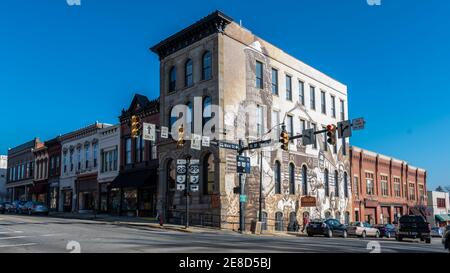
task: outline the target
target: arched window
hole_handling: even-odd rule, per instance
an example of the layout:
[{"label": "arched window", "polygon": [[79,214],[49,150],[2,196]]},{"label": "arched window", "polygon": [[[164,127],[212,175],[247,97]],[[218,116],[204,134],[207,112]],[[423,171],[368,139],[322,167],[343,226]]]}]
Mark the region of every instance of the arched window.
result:
[{"label": "arched window", "polygon": [[329,173],[328,169],[325,169],[324,174],[324,182],[325,196],[329,196]]},{"label": "arched window", "polygon": [[262,222],[261,229],[263,230],[267,230],[267,212],[262,212]]},{"label": "arched window", "polygon": [[341,216],[340,212],[336,212],[335,215],[337,217],[335,217],[339,222],[341,217]]},{"label": "arched window", "polygon": [[203,127],[212,117],[212,101],[211,97],[207,96],[203,98]]},{"label": "arched window", "polygon": [[307,169],[306,165],[303,165],[302,168],[302,184],[303,182],[302,189],[302,193],[303,195],[307,195],[308,193],[308,188],[307,173]]},{"label": "arched window", "polygon": [[207,51],[203,54],[202,61],[202,80],[207,80],[211,79],[212,75],[212,68],[211,53],[208,51]]},{"label": "arched window", "polygon": [[296,212],[290,212],[289,216],[289,220],[288,231],[297,231],[298,227],[298,223],[296,217]]},{"label": "arched window", "polygon": [[346,225],[349,225],[350,221],[350,214],[347,210],[345,213],[345,219],[344,220]]},{"label": "arched window", "polygon": [[188,59],[185,64],[185,86],[188,87],[192,86],[193,84],[193,69],[192,60],[190,59]]},{"label": "arched window", "polygon": [[344,194],[345,198],[348,198],[348,187],[347,174],[348,173],[344,172]]},{"label": "arched window", "polygon": [[275,215],[275,231],[283,231],[283,213],[281,212],[276,212]]},{"label": "arched window", "polygon": [[295,165],[292,163],[290,163],[289,166],[289,193],[291,194],[295,194]]},{"label": "arched window", "polygon": [[327,219],[331,218],[331,213],[328,211],[326,211],[325,214],[325,219]]},{"label": "arched window", "polygon": [[335,172],[334,178],[335,176],[335,196],[338,197],[339,197],[339,177],[337,169]]},{"label": "arched window", "polygon": [[204,157],[203,162],[203,193],[206,194],[213,194],[214,192],[214,178],[215,174],[214,155],[210,153]]},{"label": "arched window", "polygon": [[275,163],[274,170],[275,188],[275,194],[280,194],[281,192],[281,165],[279,161],[276,161]]},{"label": "arched window", "polygon": [[172,66],[169,72],[169,92],[175,91],[176,85],[176,67],[174,66]]}]

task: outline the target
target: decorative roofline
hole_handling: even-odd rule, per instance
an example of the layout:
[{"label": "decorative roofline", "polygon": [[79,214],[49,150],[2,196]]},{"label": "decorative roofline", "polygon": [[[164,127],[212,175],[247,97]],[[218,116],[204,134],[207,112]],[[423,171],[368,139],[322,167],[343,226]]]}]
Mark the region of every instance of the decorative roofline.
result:
[{"label": "decorative roofline", "polygon": [[217,9],[216,11],[212,13],[193,24],[182,30],[167,38],[150,48],[150,50],[158,55],[160,60],[164,59],[167,56],[192,44],[214,33],[223,32],[226,26],[234,20]]}]

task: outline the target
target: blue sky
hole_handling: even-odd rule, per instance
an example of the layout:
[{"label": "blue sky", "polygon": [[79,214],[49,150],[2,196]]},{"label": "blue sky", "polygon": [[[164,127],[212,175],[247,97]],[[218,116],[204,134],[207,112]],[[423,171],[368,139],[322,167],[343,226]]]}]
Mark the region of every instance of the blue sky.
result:
[{"label": "blue sky", "polygon": [[381,6],[369,6],[365,0],[265,1],[209,0],[205,1],[81,0],[81,6],[68,6],[65,0],[2,0],[0,15],[0,154],[6,154],[8,149],[38,136],[45,140],[97,121],[117,123],[121,109],[127,107],[134,93],[143,93],[151,98],[159,96],[159,58],[147,49],[166,37],[218,8],[262,38],[347,85],[349,92],[350,117],[364,116],[367,121],[367,129],[353,133],[352,144],[408,161],[413,165],[427,169],[429,187],[433,188],[440,184],[449,186],[450,146],[446,141],[450,133],[450,20],[448,16],[450,1],[440,0],[381,0]]}]

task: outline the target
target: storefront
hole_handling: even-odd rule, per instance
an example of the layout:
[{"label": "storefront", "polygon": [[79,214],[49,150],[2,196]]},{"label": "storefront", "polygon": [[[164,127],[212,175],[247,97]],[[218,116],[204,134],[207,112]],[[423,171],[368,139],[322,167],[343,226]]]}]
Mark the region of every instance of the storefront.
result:
[{"label": "storefront", "polygon": [[31,197],[32,201],[43,202],[41,203],[47,204],[48,190],[48,184],[45,180],[45,182],[40,182],[36,183],[28,188],[28,192]]},{"label": "storefront", "polygon": [[76,182],[77,188],[78,212],[91,212],[97,209],[98,188],[97,177],[95,174],[95,176],[83,177],[79,177]]},{"label": "storefront", "polygon": [[379,224],[391,224],[390,206],[381,206],[381,213],[380,217],[381,219],[381,223]]},{"label": "storefront", "polygon": [[48,206],[50,211],[56,211],[58,210],[59,190],[59,183],[56,181],[54,181],[49,183],[48,200]]},{"label": "storefront", "polygon": [[102,213],[106,213],[108,212],[109,194],[110,183],[103,183],[99,184],[99,211]]},{"label": "storefront", "polygon": [[156,169],[146,170],[132,171],[119,174],[111,184],[110,197],[110,213],[127,216],[154,217],[156,214],[156,195],[157,174]]},{"label": "storefront", "polygon": [[61,192],[63,204],[63,212],[70,212],[72,211],[72,207],[73,191],[71,188],[63,188]]},{"label": "storefront", "polygon": [[379,220],[377,221],[376,215],[376,210],[378,206],[378,202],[373,200],[370,200],[366,199],[364,205],[365,205],[364,212],[364,221],[369,223],[372,224],[376,224],[380,221]]}]

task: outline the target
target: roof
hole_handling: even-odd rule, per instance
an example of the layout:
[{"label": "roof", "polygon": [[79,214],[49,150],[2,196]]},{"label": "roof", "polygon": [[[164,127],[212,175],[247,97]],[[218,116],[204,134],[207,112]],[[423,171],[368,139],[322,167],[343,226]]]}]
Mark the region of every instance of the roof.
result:
[{"label": "roof", "polygon": [[159,58],[162,59],[167,56],[189,45],[214,33],[216,33],[224,29],[224,27],[233,21],[233,19],[222,12],[217,10],[212,13],[180,31],[172,35],[155,45],[150,48],[151,51],[159,55]]},{"label": "roof", "polygon": [[129,117],[132,113],[134,114],[141,111],[146,112],[149,114],[154,114],[159,113],[159,108],[160,104],[159,97],[153,100],[149,100],[146,96],[139,94],[135,94],[132,101],[129,106],[127,110],[123,109],[120,117],[120,121],[121,119]]}]

